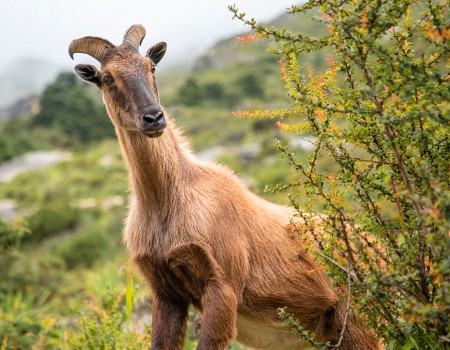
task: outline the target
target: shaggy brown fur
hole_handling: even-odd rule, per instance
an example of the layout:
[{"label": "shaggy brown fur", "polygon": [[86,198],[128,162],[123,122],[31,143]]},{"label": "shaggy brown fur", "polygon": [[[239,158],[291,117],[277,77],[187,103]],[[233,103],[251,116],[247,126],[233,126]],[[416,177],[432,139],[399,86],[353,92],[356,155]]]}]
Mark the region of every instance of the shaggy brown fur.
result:
[{"label": "shaggy brown fur", "polygon": [[[128,167],[131,193],[129,213],[124,234],[124,240],[133,261],[150,286],[153,300],[152,313],[152,349],[182,350],[188,307],[190,303],[203,314],[198,349],[225,350],[232,339],[257,349],[302,349],[303,345],[278,318],[278,308],[284,307],[295,316],[301,326],[316,333],[320,341],[334,343],[338,341],[345,317],[345,301],[340,301],[327,276],[303,247],[289,224],[292,213],[290,209],[270,203],[251,193],[231,171],[220,165],[201,161],[196,158],[166,112],[161,108],[154,77],[151,71],[152,62],[162,57],[143,57],[123,45],[112,48],[97,75],[98,79],[89,71],[92,67],[78,66],[77,71],[83,79],[96,83],[102,90],[108,113],[115,127],[125,161]],[[340,349],[355,350],[380,349],[379,341],[350,314]],[[142,130],[143,101],[164,112],[166,127],[161,136],[150,138]],[[114,77],[114,87],[104,83],[102,79],[106,75]]]}]

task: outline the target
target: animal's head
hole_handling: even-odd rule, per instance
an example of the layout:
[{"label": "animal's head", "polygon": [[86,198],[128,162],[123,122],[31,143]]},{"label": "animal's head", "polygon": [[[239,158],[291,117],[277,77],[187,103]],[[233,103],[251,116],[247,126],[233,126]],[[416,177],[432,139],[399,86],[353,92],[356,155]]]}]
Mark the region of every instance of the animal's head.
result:
[{"label": "animal's head", "polygon": [[104,39],[97,37],[85,37],[72,41],[69,47],[69,53],[72,58],[75,53],[84,53],[93,57],[101,63],[99,71],[95,66],[88,64],[80,64],[75,66],[76,73],[84,80],[94,84],[102,90],[103,96],[109,115],[116,127],[139,131],[150,137],[158,137],[162,134],[166,126],[165,116],[160,104],[154,73],[156,64],[162,59],[166,50],[166,43],[161,42],[151,47],[143,57],[139,52],[139,47],[145,35],[145,28],[140,25],[134,25],[126,32],[122,45],[116,46]]}]

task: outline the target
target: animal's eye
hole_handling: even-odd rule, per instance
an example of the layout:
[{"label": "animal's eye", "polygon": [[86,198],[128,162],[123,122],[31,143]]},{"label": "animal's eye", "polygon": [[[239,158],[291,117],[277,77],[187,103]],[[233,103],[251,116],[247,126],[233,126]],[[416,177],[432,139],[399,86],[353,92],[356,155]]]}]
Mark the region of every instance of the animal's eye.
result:
[{"label": "animal's eye", "polygon": [[157,66],[153,65],[151,67],[151,73],[155,73],[156,69],[156,67]]},{"label": "animal's eye", "polygon": [[103,82],[107,85],[111,85],[113,82],[113,78],[110,76],[108,75],[103,78]]}]

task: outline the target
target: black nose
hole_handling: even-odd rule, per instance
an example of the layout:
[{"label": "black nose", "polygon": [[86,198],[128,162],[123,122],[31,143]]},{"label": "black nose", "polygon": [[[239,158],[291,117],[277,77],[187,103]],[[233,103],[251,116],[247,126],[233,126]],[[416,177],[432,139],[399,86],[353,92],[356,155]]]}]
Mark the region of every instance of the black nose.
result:
[{"label": "black nose", "polygon": [[157,123],[162,119],[164,115],[162,111],[159,111],[153,115],[149,114],[147,114],[143,116],[143,120],[147,123]]}]

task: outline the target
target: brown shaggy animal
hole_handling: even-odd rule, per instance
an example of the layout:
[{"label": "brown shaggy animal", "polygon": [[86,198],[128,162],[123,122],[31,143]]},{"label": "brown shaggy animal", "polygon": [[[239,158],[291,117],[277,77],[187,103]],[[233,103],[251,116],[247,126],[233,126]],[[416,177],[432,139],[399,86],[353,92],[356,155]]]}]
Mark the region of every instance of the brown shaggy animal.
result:
[{"label": "brown shaggy animal", "polygon": [[[192,304],[203,316],[198,349],[218,350],[227,348],[233,339],[257,349],[302,349],[304,344],[278,318],[278,308],[287,307],[287,312],[292,313],[303,328],[316,333],[319,341],[337,344],[343,327],[347,301],[339,299],[326,275],[305,250],[289,224],[293,213],[290,209],[270,203],[250,192],[232,172],[223,166],[198,160],[169,116],[161,106],[154,76],[155,67],[166,51],[166,43],[157,43],[142,57],[138,50],[146,31],[138,24],[128,30],[121,45],[117,46],[102,38],[86,37],[73,41],[69,48],[69,54],[87,53],[101,62],[100,71],[91,65],[78,65],[74,68],[81,78],[95,84],[101,89],[109,116],[115,127],[123,155],[129,170],[129,182],[131,191],[130,206],[124,237],[132,260],[150,286],[153,300],[152,313],[152,349],[182,350],[186,326],[188,306]],[[348,318],[340,349],[355,350],[379,349],[380,345],[374,335],[351,314]]]}]

